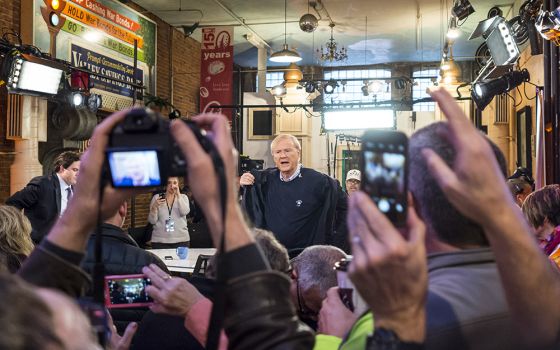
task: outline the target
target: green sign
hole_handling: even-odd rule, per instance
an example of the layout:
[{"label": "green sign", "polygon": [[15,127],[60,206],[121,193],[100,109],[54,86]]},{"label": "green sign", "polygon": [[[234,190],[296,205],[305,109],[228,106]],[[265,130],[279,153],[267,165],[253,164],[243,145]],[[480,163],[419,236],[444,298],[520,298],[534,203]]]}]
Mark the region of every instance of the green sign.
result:
[{"label": "green sign", "polygon": [[[129,57],[134,58],[134,50],[133,46],[129,45],[117,40],[115,40],[107,36],[104,36],[96,43],[104,47],[120,53]],[[92,31],[81,24],[73,21],[67,18],[62,28],[62,30],[66,32],[77,36],[85,39],[87,32]],[[144,51],[138,48],[137,53],[137,59],[142,62],[146,63]]]}]

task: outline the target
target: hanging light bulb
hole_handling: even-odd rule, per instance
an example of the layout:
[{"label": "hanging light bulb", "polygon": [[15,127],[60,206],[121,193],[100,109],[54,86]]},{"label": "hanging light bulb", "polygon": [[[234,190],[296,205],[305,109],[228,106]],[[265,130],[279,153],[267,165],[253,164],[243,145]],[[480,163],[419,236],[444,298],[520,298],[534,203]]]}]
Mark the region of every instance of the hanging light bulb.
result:
[{"label": "hanging light bulb", "polygon": [[272,54],[269,61],[275,62],[288,63],[297,62],[301,60],[301,56],[295,51],[288,48],[287,41],[287,0],[285,0],[285,21],[284,42],[283,49]]}]

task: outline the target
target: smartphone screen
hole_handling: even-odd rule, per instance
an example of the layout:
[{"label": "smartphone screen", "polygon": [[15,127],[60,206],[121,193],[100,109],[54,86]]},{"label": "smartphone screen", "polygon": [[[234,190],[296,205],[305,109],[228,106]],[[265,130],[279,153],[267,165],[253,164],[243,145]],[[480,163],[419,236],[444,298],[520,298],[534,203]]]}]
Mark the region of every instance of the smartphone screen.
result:
[{"label": "smartphone screen", "polygon": [[122,151],[108,150],[107,155],[113,187],[148,187],[161,186],[162,182],[159,169],[158,154],[157,150],[126,150]]},{"label": "smartphone screen", "polygon": [[141,274],[135,275],[114,275],[105,277],[105,303],[108,308],[121,308],[145,306],[150,306],[153,302],[152,298],[148,296],[145,290],[146,286],[151,285],[150,279]]},{"label": "smartphone screen", "polygon": [[406,223],[407,204],[408,150],[408,141],[406,135],[400,132],[392,131],[371,130],[366,132],[362,140],[362,178],[361,189],[370,195],[380,211],[384,213],[396,227],[403,227]]}]

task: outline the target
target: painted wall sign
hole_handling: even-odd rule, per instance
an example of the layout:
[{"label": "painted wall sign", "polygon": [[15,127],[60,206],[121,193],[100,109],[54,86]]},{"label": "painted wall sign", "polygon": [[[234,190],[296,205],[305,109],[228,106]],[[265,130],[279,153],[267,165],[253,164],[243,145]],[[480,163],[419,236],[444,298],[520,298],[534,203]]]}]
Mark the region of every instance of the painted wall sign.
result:
[{"label": "painted wall sign", "polygon": [[222,110],[219,106],[224,105],[231,105],[233,102],[233,48],[232,44],[233,36],[233,27],[207,27],[202,29],[201,68],[200,101],[200,112],[220,112],[226,115],[231,122],[232,112],[231,108]]},{"label": "painted wall sign", "polygon": [[[137,57],[143,76],[142,80],[147,88],[146,92],[155,94],[157,24],[155,22],[118,1],[114,0],[66,0],[62,15],[66,20],[56,39],[56,48],[57,58],[71,61],[72,45],[76,44],[80,47],[86,47],[129,66],[133,65],[134,50],[133,45],[136,38],[138,45]],[[45,5],[43,0],[33,0],[34,8],[34,45],[38,47],[45,52],[49,52],[50,39],[46,24],[41,15],[40,7]]]},{"label": "painted wall sign", "polygon": [[[133,67],[127,64],[71,43],[71,63],[79,67],[83,67],[95,73],[112,78],[124,80],[133,83]],[[89,79],[95,84],[95,88],[127,97],[133,97],[133,90],[130,85],[109,80],[102,77],[92,76]],[[135,76],[137,84],[143,84],[143,73],[141,69],[137,69]]]}]

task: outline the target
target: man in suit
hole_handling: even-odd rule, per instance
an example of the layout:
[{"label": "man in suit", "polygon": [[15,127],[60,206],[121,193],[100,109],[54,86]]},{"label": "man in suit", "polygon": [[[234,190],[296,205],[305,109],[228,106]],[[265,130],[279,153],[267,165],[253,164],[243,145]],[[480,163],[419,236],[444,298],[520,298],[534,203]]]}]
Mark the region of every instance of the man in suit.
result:
[{"label": "man in suit", "polygon": [[76,183],[80,165],[80,156],[77,152],[68,151],[59,155],[54,162],[54,171],[51,175],[46,175],[33,178],[24,188],[7,199],[6,204],[13,206],[19,209],[23,209],[25,214],[31,222],[32,228],[31,238],[37,245],[49,231],[57,219],[64,212],[73,193],[72,186]]}]

